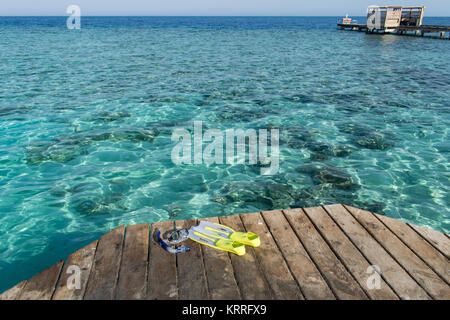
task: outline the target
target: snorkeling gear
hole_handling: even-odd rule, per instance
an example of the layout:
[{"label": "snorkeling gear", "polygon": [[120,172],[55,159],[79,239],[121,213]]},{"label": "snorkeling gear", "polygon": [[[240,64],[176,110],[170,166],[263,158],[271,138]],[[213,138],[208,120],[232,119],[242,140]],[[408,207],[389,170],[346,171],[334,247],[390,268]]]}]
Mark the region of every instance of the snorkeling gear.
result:
[{"label": "snorkeling gear", "polygon": [[254,247],[258,247],[260,244],[260,239],[258,235],[254,233],[250,232],[237,232],[227,226],[207,221],[200,221],[199,225],[192,227],[194,230],[206,236],[216,238],[226,239],[230,240]]},{"label": "snorkeling gear", "polygon": [[209,236],[198,231],[193,226],[189,230],[189,238],[192,240],[197,242],[219,250],[227,251],[241,256],[245,254],[245,245],[232,240]]},{"label": "snorkeling gear", "polygon": [[166,232],[167,239],[165,241],[161,236],[161,231],[158,229],[154,234],[154,239],[162,248],[171,253],[181,253],[190,251],[190,247],[182,245],[178,247],[172,247],[171,244],[178,244],[187,239],[188,231],[185,229],[176,230],[171,232]]}]

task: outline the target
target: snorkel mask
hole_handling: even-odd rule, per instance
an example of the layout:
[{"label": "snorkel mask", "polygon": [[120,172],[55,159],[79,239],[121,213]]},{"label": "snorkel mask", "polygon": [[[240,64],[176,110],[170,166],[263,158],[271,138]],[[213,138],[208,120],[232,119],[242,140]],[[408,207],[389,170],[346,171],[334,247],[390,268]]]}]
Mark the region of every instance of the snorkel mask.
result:
[{"label": "snorkel mask", "polygon": [[164,240],[161,236],[161,231],[158,229],[154,236],[155,240],[162,248],[171,253],[181,253],[190,251],[190,247],[182,245],[178,247],[173,247],[170,245],[175,245],[180,243],[188,239],[188,231],[185,229],[175,230],[171,232],[166,232],[167,240]]}]

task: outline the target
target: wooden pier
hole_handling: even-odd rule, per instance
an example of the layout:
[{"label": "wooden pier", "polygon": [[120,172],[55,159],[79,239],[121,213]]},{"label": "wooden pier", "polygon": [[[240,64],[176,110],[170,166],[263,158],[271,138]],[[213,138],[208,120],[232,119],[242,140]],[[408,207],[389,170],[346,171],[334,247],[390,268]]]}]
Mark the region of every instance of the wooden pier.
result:
[{"label": "wooden pier", "polygon": [[366,24],[356,24],[338,23],[337,26],[342,30],[346,30],[364,32],[368,33],[383,34],[405,35],[412,36],[419,36],[423,37],[426,34],[439,34],[439,38],[446,39],[445,36],[446,32],[448,35],[448,39],[450,39],[450,26],[435,26],[431,25],[413,26],[403,26],[393,27],[394,31],[389,31],[379,30],[371,31],[368,29]]},{"label": "wooden pier", "polygon": [[[0,299],[17,299],[21,300],[40,299],[199,299],[298,299],[450,299],[450,240],[449,236],[427,228],[409,224],[390,218],[347,206],[337,204],[320,207],[270,211],[204,219],[225,224],[238,231],[248,230],[260,234],[261,246],[257,248],[247,247],[246,255],[238,256],[204,246],[189,240],[190,252],[175,255],[162,250],[150,236],[157,227],[166,230],[172,228],[172,221],[118,227],[87,246],[69,256],[65,262],[61,261],[28,280],[23,281],[0,295]],[[72,288],[71,278],[74,268],[79,268],[79,289]],[[177,221],[177,227],[189,227],[199,221],[193,220]],[[381,276],[375,272],[379,269]]]}]

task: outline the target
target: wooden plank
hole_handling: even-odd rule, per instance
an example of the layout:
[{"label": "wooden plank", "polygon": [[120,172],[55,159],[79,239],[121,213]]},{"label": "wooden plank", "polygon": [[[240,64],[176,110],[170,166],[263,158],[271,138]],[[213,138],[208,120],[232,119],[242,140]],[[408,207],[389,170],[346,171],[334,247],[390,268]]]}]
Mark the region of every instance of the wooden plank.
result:
[{"label": "wooden plank", "polygon": [[116,298],[120,300],[131,300],[142,299],[146,296],[147,280],[148,253],[149,243],[149,224],[139,224],[126,227],[125,241],[123,249],[122,260],[119,273],[119,278],[117,288]]},{"label": "wooden plank", "polygon": [[23,281],[11,288],[3,292],[0,296],[0,300],[16,300],[20,294],[25,285],[27,281],[25,280]]},{"label": "wooden plank", "polygon": [[[271,300],[273,297],[270,287],[260,269],[255,255],[254,248],[247,246],[246,249],[246,254],[243,256],[238,256],[233,254],[229,254],[234,271],[234,275],[240,291],[242,299],[249,300]],[[244,231],[245,229],[239,216],[239,215],[219,217],[220,223],[228,226],[236,231]]]},{"label": "wooden plank", "polygon": [[370,290],[367,286],[367,280],[370,275],[366,272],[370,266],[370,264],[367,260],[335,223],[322,207],[315,207],[313,208],[306,208],[304,211],[316,228],[336,254],[347,267],[353,275],[360,285],[371,299],[382,300],[398,300],[398,297],[386,283],[382,278],[380,281],[380,288],[375,290]]},{"label": "wooden plank", "polygon": [[[301,209],[296,209],[292,210],[284,210],[285,214],[296,234],[305,247],[311,258],[327,280],[334,293],[338,299],[349,300],[367,300],[368,298],[364,291],[333,252],[308,218]],[[273,218],[281,221],[285,218],[281,215]],[[278,232],[284,232],[281,228]],[[297,246],[296,242],[292,243]]]},{"label": "wooden plank", "polygon": [[398,220],[380,215],[376,214],[374,215],[381,221],[394,233],[412,250],[421,258],[440,276],[449,284],[450,282],[450,269],[449,260],[440,252],[436,249],[406,224]]},{"label": "wooden plank", "polygon": [[[336,298],[314,263],[305,249],[294,231],[291,227],[281,211],[278,210],[274,211],[266,211],[261,213],[271,233],[282,253],[293,275],[297,281],[305,298],[310,299],[335,300]],[[349,284],[349,288],[353,287]]]},{"label": "wooden plank", "polygon": [[176,255],[168,252],[161,248],[153,238],[153,236],[157,230],[165,231],[174,227],[172,221],[161,222],[153,223],[151,227],[151,237],[149,249],[150,251],[149,255],[148,280],[147,299],[156,300],[173,300],[178,299],[177,274],[176,261]]},{"label": "wooden plank", "polygon": [[349,206],[345,206],[346,208],[368,231],[396,260],[434,299],[450,299],[450,287],[425,264],[419,257],[388,229],[373,215],[369,212]]},{"label": "wooden plank", "polygon": [[94,262],[89,279],[84,299],[87,300],[110,300],[114,299],[121,259],[125,228],[124,226],[120,226],[101,237],[97,249]]},{"label": "wooden plank", "polygon": [[[205,300],[209,299],[205,270],[203,262],[202,249],[201,245],[198,243],[190,240],[187,245],[191,248],[190,252],[178,254],[177,256],[177,261],[179,298],[189,300]],[[176,227],[189,229],[193,225],[197,224],[195,220],[182,220],[176,222]]]},{"label": "wooden plank", "polygon": [[[86,290],[87,284],[94,260],[96,248],[97,248],[98,241],[96,240],[83,248],[70,255],[67,260],[62,271],[58,285],[52,299],[57,300],[82,300]],[[72,268],[75,267],[79,268],[79,283],[73,282],[78,271]],[[72,281],[68,288],[68,281]],[[74,287],[79,284],[79,289]]]},{"label": "wooden plank", "polygon": [[[242,299],[234,276],[233,267],[230,258],[227,252],[219,250],[217,250],[207,246],[203,246],[202,249],[206,275],[211,300],[233,300]],[[204,220],[216,223],[220,223],[218,218],[205,218]]]},{"label": "wooden plank", "polygon": [[438,250],[448,258],[450,258],[450,239],[443,234],[439,232],[423,226],[420,226],[408,223],[409,226],[411,227],[419,234]]},{"label": "wooden plank", "polygon": [[51,267],[45,270],[28,280],[26,283],[17,299],[22,300],[50,300],[55,290],[56,285],[62,268],[64,263],[62,260]]},{"label": "wooden plank", "polygon": [[274,294],[274,299],[291,300],[295,300],[304,299],[304,298],[283,257],[277,246],[262,217],[259,213],[252,213],[250,214],[241,214],[240,216],[243,222],[245,229],[259,235],[261,239],[261,246],[255,249],[255,253],[259,264]]},{"label": "wooden plank", "polygon": [[376,240],[371,237],[371,236],[345,208],[341,205],[328,205],[324,207],[329,214],[367,259],[371,265],[375,265],[379,267],[384,278],[394,290],[401,299],[431,299],[428,295],[417,283],[391,256],[384,248],[380,246]]}]

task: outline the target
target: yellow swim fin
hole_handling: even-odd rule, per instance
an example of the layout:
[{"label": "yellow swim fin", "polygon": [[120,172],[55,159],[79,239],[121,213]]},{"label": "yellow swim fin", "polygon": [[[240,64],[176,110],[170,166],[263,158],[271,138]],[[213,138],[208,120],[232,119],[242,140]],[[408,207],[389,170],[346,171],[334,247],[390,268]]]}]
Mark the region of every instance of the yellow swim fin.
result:
[{"label": "yellow swim fin", "polygon": [[189,230],[189,235],[188,237],[192,240],[197,242],[211,247],[215,249],[226,251],[236,254],[240,256],[244,255],[246,253],[244,244],[228,239],[219,238],[215,238],[197,231],[191,227]]},{"label": "yellow swim fin", "polygon": [[260,244],[260,238],[257,234],[250,232],[237,232],[227,226],[207,221],[200,221],[199,225],[191,228],[196,231],[201,233],[204,235],[217,239],[223,239],[232,240],[249,246],[258,247]]}]

